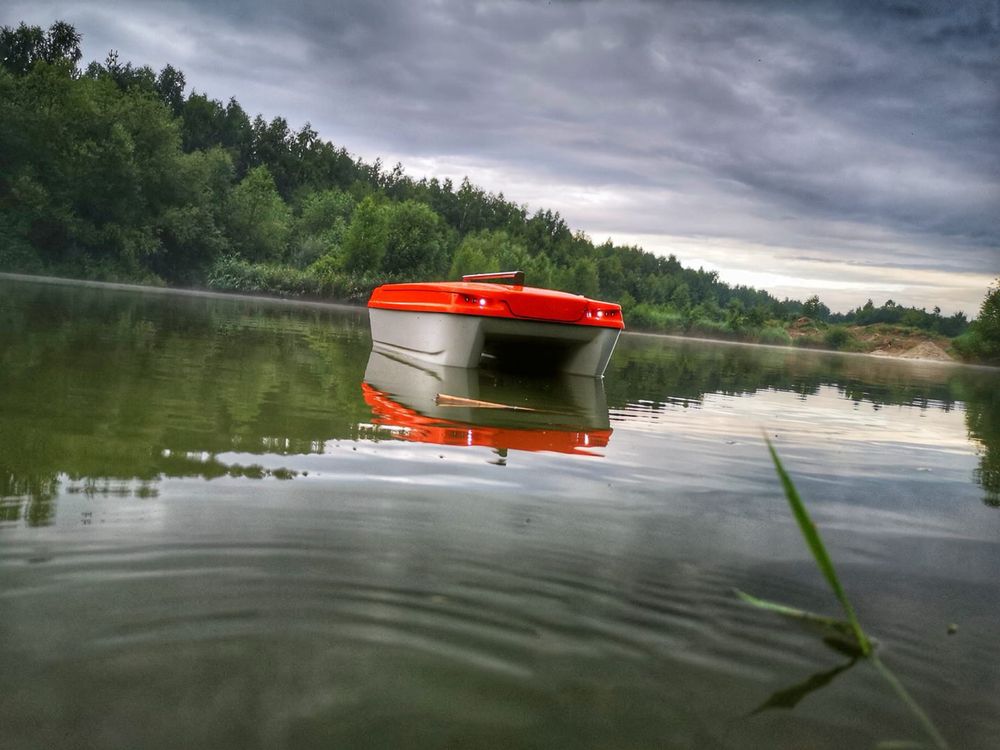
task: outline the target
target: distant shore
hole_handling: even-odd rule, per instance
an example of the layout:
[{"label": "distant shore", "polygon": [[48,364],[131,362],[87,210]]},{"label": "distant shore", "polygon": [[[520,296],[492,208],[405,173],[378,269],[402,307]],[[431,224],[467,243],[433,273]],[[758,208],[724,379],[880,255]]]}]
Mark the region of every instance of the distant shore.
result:
[{"label": "distant shore", "polygon": [[[321,309],[336,309],[368,312],[365,307],[341,301],[308,299],[274,295],[252,295],[241,293],[191,288],[146,285],[132,283],[85,280],[62,277],[0,272],[0,280],[8,280],[55,285],[72,286],[119,291],[188,296],[212,299],[244,300]],[[963,362],[948,355],[943,349],[932,342],[923,342],[915,345],[914,350],[892,351],[853,352],[811,347],[801,347],[724,339],[644,331],[626,330],[627,335],[660,337],[671,340],[758,347],[786,351],[805,351],[817,353],[872,357],[882,359],[902,360],[926,364],[976,366],[983,366]]]},{"label": "distant shore", "polygon": [[802,347],[725,339],[716,339],[697,336],[689,336],[641,331],[626,331],[626,335],[661,338],[678,341],[693,342],[734,346],[770,349],[787,352],[797,352],[856,357],[862,357],[883,360],[906,361],[915,363],[948,366],[979,367],[989,367],[990,366],[964,362],[948,355],[946,359],[928,358],[881,352],[857,352],[809,347]]}]

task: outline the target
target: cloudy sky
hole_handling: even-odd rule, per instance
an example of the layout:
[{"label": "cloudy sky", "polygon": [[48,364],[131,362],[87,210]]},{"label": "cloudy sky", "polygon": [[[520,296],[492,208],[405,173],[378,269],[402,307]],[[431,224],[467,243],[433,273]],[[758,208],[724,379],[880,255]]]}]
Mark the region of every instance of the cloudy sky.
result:
[{"label": "cloudy sky", "polygon": [[0,6],[0,23],[69,21],[84,35],[84,62],[118,49],[121,59],[158,68],[169,62],[185,72],[189,87],[224,100],[234,95],[249,112],[286,116],[293,128],[309,122],[326,138],[366,159],[401,162],[411,176],[468,177],[483,187],[534,208],[553,208],[598,242],[611,238],[719,271],[721,278],[800,298],[816,293],[834,309],[846,309],[872,298],[975,314],[989,284],[1000,272],[1000,0],[969,2],[717,2],[376,0],[350,3],[327,0],[160,2],[14,0]]}]

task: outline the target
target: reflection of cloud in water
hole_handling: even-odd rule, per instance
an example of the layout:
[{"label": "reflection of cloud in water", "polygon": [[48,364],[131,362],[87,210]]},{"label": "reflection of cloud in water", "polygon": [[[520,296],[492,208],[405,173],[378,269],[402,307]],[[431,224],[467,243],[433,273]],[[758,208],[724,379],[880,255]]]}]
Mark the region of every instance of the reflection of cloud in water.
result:
[{"label": "reflection of cloud in water", "polygon": [[964,423],[953,411],[904,405],[883,406],[869,403],[854,404],[853,409],[845,409],[844,396],[839,388],[821,385],[814,394],[802,395],[785,391],[765,390],[738,397],[708,393],[698,403],[689,405],[668,401],[659,403],[631,404],[611,410],[611,421],[621,429],[660,431],[682,431],[693,436],[713,436],[734,439],[759,439],[763,431],[780,434],[783,439],[805,443],[819,440],[845,442],[890,443],[969,453],[970,447]]}]

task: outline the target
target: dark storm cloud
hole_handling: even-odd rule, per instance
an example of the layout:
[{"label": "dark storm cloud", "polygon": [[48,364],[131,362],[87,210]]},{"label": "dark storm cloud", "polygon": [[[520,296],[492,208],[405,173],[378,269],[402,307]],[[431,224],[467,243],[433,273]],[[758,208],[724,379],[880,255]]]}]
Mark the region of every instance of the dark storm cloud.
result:
[{"label": "dark storm cloud", "polygon": [[300,2],[26,5],[12,11],[39,24],[63,16],[84,31],[87,56],[99,57],[112,45],[137,62],[178,63],[194,87],[221,98],[234,93],[249,109],[286,115],[294,125],[310,120],[323,136],[371,156],[382,153],[492,165],[547,181],[620,191],[632,201],[600,217],[600,229],[643,234],[723,236],[809,248],[847,260],[990,273],[1000,272],[1000,9],[997,2],[938,3],[422,2],[403,0],[352,3]]}]

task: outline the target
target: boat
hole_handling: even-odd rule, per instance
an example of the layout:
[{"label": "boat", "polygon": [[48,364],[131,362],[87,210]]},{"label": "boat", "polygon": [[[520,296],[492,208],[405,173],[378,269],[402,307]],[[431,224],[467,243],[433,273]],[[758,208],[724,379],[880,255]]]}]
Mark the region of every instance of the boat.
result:
[{"label": "boat", "polygon": [[624,324],[620,305],[558,291],[525,286],[523,271],[465,275],[460,282],[387,283],[374,289],[368,303],[374,350],[441,366],[477,368],[485,358],[503,367],[556,371],[602,378]]},{"label": "boat", "polygon": [[371,423],[358,425],[362,434],[369,430],[374,439],[389,439],[449,446],[490,447],[506,462],[508,451],[551,452],[600,457],[599,450],[607,446],[612,433],[603,383],[599,378],[561,373],[555,377],[508,373],[490,368],[460,368],[403,360],[373,350],[370,355],[361,387],[363,398],[372,411]]}]

